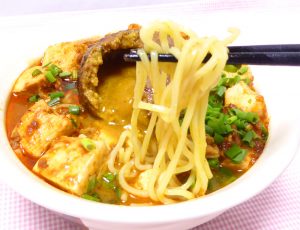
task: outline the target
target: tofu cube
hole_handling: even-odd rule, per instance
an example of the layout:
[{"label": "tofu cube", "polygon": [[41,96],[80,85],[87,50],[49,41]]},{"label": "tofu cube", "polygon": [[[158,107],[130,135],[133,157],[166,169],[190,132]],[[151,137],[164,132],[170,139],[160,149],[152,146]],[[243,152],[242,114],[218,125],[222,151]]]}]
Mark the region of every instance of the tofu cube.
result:
[{"label": "tofu cube", "polygon": [[99,168],[105,153],[107,153],[107,149],[104,143],[99,141],[94,141],[96,147],[92,150],[86,150],[81,143],[82,138],[78,137],[69,137],[63,136],[53,143],[50,148],[37,162],[33,167],[33,171],[39,175],[67,192],[80,196],[87,191],[89,177],[95,174]]},{"label": "tofu cube", "polygon": [[68,115],[60,114],[55,113],[54,109],[48,106],[44,100],[39,100],[23,115],[19,124],[16,128],[16,132],[20,139],[20,143],[22,147],[26,152],[28,154],[33,157],[39,157],[46,151],[48,147],[54,139],[63,135],[68,135],[72,133],[74,129],[74,127]]},{"label": "tofu cube", "polygon": [[229,105],[232,104],[236,106],[240,109],[246,112],[254,112],[258,113],[259,116],[264,116],[262,115],[266,114],[266,109],[263,96],[260,95],[256,92],[251,89],[247,84],[242,81],[239,82],[239,83],[226,90],[225,95],[225,105]]}]

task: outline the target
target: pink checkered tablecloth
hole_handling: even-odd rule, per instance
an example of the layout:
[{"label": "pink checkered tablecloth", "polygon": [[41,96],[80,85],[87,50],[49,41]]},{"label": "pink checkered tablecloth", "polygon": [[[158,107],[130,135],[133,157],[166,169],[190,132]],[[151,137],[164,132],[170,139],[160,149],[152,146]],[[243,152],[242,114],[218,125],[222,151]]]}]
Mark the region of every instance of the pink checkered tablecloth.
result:
[{"label": "pink checkered tablecloth", "polygon": [[[291,164],[286,170],[271,186],[255,197],[246,202],[227,211],[223,214],[207,223],[194,229],[200,230],[223,229],[264,230],[280,229],[293,230],[300,229],[300,182],[299,178],[300,172],[300,150]],[[52,230],[60,229],[69,230],[79,230],[84,228],[66,220],[54,213],[27,200],[19,195],[6,185],[0,181],[0,230],[9,230],[13,229],[26,230],[37,230],[35,229]],[[275,7],[292,8],[298,7],[300,12],[300,1],[296,0],[283,1],[269,0],[264,1],[254,0],[231,0],[227,1],[215,0],[210,1],[206,0],[202,1],[198,1],[202,10],[233,10],[249,8],[257,9],[263,7],[271,9]],[[168,6],[171,8],[177,8],[175,4]],[[55,10],[55,5],[52,9]]]}]

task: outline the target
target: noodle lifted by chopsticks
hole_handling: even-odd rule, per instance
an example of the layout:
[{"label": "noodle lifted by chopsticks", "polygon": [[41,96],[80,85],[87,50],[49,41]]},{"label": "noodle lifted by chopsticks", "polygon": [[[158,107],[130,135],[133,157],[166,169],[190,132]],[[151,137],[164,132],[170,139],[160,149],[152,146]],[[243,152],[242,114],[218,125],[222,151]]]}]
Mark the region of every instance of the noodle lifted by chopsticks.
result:
[{"label": "noodle lifted by chopsticks", "polygon": [[[157,21],[147,27],[143,27],[140,32],[140,37],[144,44],[144,49],[138,50],[141,61],[136,64],[136,82],[134,92],[133,112],[131,119],[131,130],[127,130],[122,133],[117,144],[111,153],[108,163],[108,167],[111,172],[117,172],[120,186],[129,193],[139,197],[146,197],[165,204],[176,202],[180,200],[188,200],[205,194],[208,185],[208,181],[212,176],[208,163],[205,156],[206,152],[205,118],[210,90],[217,84],[228,58],[227,45],[237,37],[239,31],[231,30],[232,34],[227,40],[221,41],[214,37],[206,37],[200,38],[194,33],[171,22],[161,22]],[[142,110],[152,113],[145,134],[141,135],[138,126],[138,118]],[[178,63],[158,63],[158,53],[171,53],[178,59]],[[144,88],[150,83],[153,90],[153,103],[143,102]],[[141,186],[134,178],[146,178]],[[210,53],[210,59],[204,64],[203,60]],[[147,57],[146,53],[151,53],[151,62]]]}]

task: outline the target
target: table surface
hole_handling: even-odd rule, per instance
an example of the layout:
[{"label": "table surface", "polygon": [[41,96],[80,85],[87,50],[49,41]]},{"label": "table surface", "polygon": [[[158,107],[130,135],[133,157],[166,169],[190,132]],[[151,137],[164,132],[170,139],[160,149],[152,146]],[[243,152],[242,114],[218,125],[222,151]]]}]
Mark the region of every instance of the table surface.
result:
[{"label": "table surface", "polygon": [[[209,222],[194,229],[196,230],[225,229],[286,229],[290,230],[295,229],[300,229],[300,182],[299,178],[300,172],[300,151],[299,151],[291,164],[279,178],[269,187],[257,196],[246,202],[229,210],[223,214]],[[61,229],[83,229],[82,227],[68,221],[46,209],[35,204],[20,196],[6,185],[0,181],[0,229],[19,229],[23,230],[42,229],[48,230]],[[234,10],[242,8],[255,9],[265,7],[270,9],[279,7],[290,8],[300,7],[300,1],[276,1],[236,0],[224,1],[216,0],[210,1],[207,0],[198,2],[202,10]],[[48,6],[48,11],[57,11],[60,9],[66,10],[66,7],[59,8],[57,1],[52,2],[57,3],[50,6],[46,4],[41,4],[40,7],[35,6],[34,10],[25,9],[21,10],[19,5],[15,10],[11,6],[16,0],[8,1],[4,0],[4,6],[0,11],[0,15],[15,15],[19,13],[37,13],[46,12]],[[101,7],[114,7],[119,2],[114,0],[114,4],[102,5],[98,5],[92,0],[87,0],[89,8],[77,6],[71,10],[89,9],[93,9]],[[36,3],[38,1],[31,0],[26,7],[30,8],[30,4]],[[165,2],[178,2],[178,0],[169,0]],[[146,4],[150,1],[143,1],[139,4]],[[66,3],[67,5],[68,1],[60,1],[60,4]],[[133,2],[127,1],[129,5],[133,5]],[[180,7],[173,4],[169,7]],[[154,1],[155,3],[164,1]],[[5,10],[11,10],[9,13]],[[96,4],[94,8],[92,4]]]}]

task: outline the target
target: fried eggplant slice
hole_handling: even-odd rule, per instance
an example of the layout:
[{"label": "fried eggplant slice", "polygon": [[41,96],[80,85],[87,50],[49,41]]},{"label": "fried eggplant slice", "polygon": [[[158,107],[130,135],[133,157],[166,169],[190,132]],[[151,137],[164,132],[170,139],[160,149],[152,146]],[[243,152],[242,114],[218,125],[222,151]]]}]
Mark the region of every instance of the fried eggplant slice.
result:
[{"label": "fried eggplant slice", "polygon": [[90,48],[84,56],[82,60],[81,66],[79,72],[79,94],[81,102],[86,108],[96,116],[100,118],[101,98],[97,90],[100,77],[98,71],[101,67],[107,58],[112,58],[112,56],[120,56],[120,53],[125,52],[130,49],[137,48],[141,48],[143,45],[140,39],[139,34],[139,30],[127,30],[107,35],[103,38],[96,44]]}]

